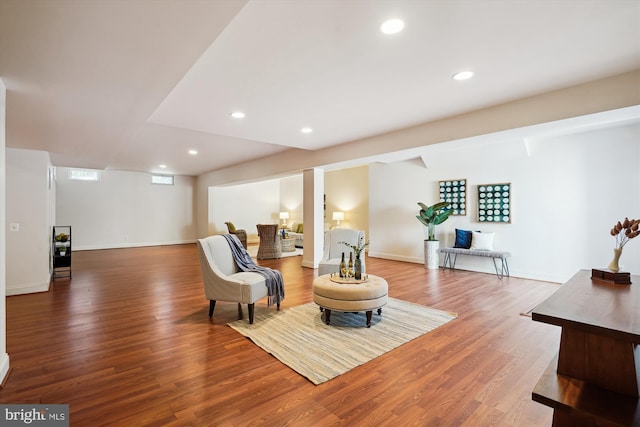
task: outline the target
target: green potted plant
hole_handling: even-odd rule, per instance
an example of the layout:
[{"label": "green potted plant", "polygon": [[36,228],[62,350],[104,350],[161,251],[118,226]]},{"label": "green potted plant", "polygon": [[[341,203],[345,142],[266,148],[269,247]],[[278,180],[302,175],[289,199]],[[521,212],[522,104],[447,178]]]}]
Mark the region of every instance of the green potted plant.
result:
[{"label": "green potted plant", "polygon": [[55,236],[55,240],[59,242],[67,242],[69,237],[69,235],[64,233],[61,233]]},{"label": "green potted plant", "polygon": [[440,202],[430,206],[423,204],[425,203],[417,202],[421,209],[416,217],[421,223],[427,227],[428,233],[428,238],[424,240],[425,254],[425,267],[429,269],[437,269],[439,265],[438,248],[439,250],[439,242],[435,237],[435,226],[440,224],[447,220],[453,211],[450,207],[450,202]]},{"label": "green potted plant", "polygon": [[[60,244],[59,249],[58,247],[58,252],[60,256],[66,256],[67,248],[66,242],[68,241],[69,237],[69,235],[65,233],[61,233],[55,236],[55,241]],[[58,246],[58,244],[55,245]]]}]

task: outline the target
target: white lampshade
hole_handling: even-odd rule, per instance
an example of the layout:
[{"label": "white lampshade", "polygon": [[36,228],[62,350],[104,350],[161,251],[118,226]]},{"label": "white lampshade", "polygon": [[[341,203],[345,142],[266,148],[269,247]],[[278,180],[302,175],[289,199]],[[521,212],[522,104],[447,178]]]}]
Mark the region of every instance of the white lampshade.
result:
[{"label": "white lampshade", "polygon": [[280,212],[279,216],[280,218],[280,219],[284,220],[289,219],[289,212]]},{"label": "white lampshade", "polygon": [[338,212],[333,212],[333,220],[340,221],[344,220],[344,212],[342,212],[336,211]]}]

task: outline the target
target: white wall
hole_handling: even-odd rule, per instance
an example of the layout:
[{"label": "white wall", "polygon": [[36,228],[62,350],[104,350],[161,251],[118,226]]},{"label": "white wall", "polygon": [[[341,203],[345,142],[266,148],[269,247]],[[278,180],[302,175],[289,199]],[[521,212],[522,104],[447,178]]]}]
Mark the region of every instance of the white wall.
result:
[{"label": "white wall", "polygon": [[230,221],[239,229],[244,229],[247,233],[248,243],[259,242],[256,224],[270,224],[279,223],[280,201],[280,183],[278,178],[259,182],[225,187],[213,187],[209,189],[208,235],[228,233],[225,222]]},{"label": "white wall", "polygon": [[[423,262],[423,227],[415,217],[419,210],[416,202],[421,201],[429,205],[438,201],[437,181],[467,178],[469,211],[467,216],[453,216],[435,229],[442,245],[453,246],[456,228],[496,232],[495,248],[511,251],[510,267],[512,276],[564,282],[579,269],[606,268],[613,255],[614,239],[608,232],[616,221],[625,217],[640,217],[640,126],[634,125],[528,141],[508,141],[473,147],[453,144],[435,147],[425,158],[391,164],[375,164],[370,166],[370,255],[413,262]],[[512,182],[512,224],[477,223],[477,184]],[[634,274],[640,273],[640,241],[632,240],[624,249],[620,266]],[[458,257],[457,267],[476,271],[493,272],[493,266],[488,260],[471,257]]]},{"label": "white wall", "polygon": [[[6,244],[10,249],[7,253],[6,295],[11,295],[47,291],[49,287],[51,270],[51,228],[53,224],[53,207],[55,203],[54,187],[50,181],[51,164],[49,154],[43,151],[6,148],[6,178],[7,182],[6,199],[7,206],[6,219],[9,229],[6,238]],[[17,224],[18,231],[12,231],[11,224]]]},{"label": "white wall", "polygon": [[146,173],[108,170],[100,172],[101,177],[99,182],[72,181],[68,179],[69,168],[58,167],[57,170],[56,221],[58,225],[71,225],[74,250],[98,249],[122,247],[175,244],[194,242],[196,237],[195,214],[195,178],[187,176],[175,176],[173,186],[151,184],[151,175]]},{"label": "white wall", "polygon": [[304,184],[302,174],[297,174],[292,176],[279,179],[280,187],[280,212],[289,212],[290,217],[286,224],[290,225],[293,223],[303,223]]},{"label": "white wall", "polygon": [[10,360],[6,346],[6,269],[6,178],[5,155],[6,137],[6,87],[0,77],[0,227],[0,330],[0,383],[3,383],[9,371],[10,365]]}]

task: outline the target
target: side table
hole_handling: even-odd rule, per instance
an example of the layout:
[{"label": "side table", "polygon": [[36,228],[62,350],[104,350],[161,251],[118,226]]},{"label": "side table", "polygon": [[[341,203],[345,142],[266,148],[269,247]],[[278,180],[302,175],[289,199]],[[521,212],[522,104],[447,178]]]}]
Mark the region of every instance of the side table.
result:
[{"label": "side table", "polygon": [[546,300],[539,304],[532,312],[532,320],[562,327],[559,354],[551,362],[533,390],[532,399],[554,409],[553,427],[591,426],[640,426],[640,302],[640,276],[632,275],[630,285],[603,284],[591,278],[591,271],[581,270]]},{"label": "side table", "polygon": [[293,237],[289,237],[281,239],[281,244],[282,252],[291,252],[295,251],[295,238]]}]

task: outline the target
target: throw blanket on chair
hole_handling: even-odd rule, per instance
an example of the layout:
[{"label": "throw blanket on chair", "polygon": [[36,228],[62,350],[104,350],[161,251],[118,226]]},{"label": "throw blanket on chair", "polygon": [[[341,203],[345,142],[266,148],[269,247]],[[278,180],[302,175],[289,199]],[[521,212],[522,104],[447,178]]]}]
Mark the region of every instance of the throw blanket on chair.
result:
[{"label": "throw blanket on chair", "polygon": [[268,305],[270,306],[274,303],[279,304],[284,298],[284,288],[283,279],[280,271],[269,268],[256,265],[250,255],[245,249],[236,235],[230,234],[225,234],[224,236],[228,242],[232,252],[235,262],[239,269],[245,272],[254,272],[260,274],[265,277],[265,283],[268,289]]}]

